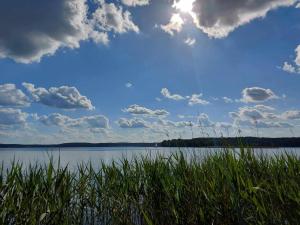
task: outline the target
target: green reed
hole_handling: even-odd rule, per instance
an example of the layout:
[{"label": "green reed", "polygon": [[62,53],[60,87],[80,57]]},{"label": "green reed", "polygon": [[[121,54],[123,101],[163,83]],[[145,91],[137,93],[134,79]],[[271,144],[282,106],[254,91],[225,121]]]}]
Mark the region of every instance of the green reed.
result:
[{"label": "green reed", "polygon": [[293,225],[300,224],[300,160],[297,156],[287,154],[273,157],[255,156],[252,150],[242,149],[237,153],[229,149],[225,149],[222,153],[212,154],[200,159],[195,156],[188,159],[181,153],[173,154],[169,157],[159,156],[153,158],[147,157],[137,157],[131,160],[123,159],[107,164],[100,162],[99,170],[94,169],[90,163],[78,165],[77,169],[71,170],[66,167],[56,166],[52,159],[48,165],[32,165],[26,168],[20,164],[14,162],[9,169],[5,170],[2,165],[0,172],[0,224],[6,225],[13,224],[51,224],[55,225],[66,224],[120,224],[171,225],[175,224],[190,225],[208,224],[221,225],[244,224],[289,224]]}]

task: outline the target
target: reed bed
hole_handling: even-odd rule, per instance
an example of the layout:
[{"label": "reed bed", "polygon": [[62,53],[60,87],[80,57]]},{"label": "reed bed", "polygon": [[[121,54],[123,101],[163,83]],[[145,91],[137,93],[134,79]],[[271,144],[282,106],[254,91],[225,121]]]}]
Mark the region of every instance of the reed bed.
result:
[{"label": "reed bed", "polygon": [[133,224],[140,225],[199,225],[268,224],[276,224],[295,225],[300,224],[300,159],[293,155],[285,155],[270,157],[254,155],[252,150],[241,149],[238,153],[225,148],[223,152],[210,155],[200,159],[195,156],[188,159],[182,153],[174,154],[168,157],[158,156],[154,158],[146,157],[139,157],[131,160],[123,159],[107,164],[101,162],[99,169],[95,170],[91,164],[80,164],[75,171],[57,166],[51,161],[46,165],[37,164],[25,167],[18,163],[13,163],[9,169],[2,169],[0,173],[0,224],[6,225],[15,224],[25,225],[30,224],[48,224],[58,225],[79,224],[90,225],[94,224],[121,225]]}]

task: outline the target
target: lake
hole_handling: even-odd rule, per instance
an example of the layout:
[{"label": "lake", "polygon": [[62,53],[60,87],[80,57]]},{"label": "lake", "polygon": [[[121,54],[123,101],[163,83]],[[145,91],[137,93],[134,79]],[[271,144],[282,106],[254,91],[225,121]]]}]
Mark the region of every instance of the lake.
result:
[{"label": "lake", "polygon": [[[80,163],[91,162],[96,169],[98,164],[102,161],[109,163],[113,160],[117,161],[123,158],[131,159],[134,157],[148,156],[153,158],[158,155],[169,156],[170,154],[182,151],[187,158],[193,155],[195,155],[200,158],[210,154],[223,151],[223,149],[219,148],[164,148],[126,147],[96,147],[92,148],[21,148],[6,148],[0,149],[0,162],[3,162],[4,168],[8,168],[13,160],[20,162],[25,166],[36,163],[47,163],[52,157],[56,164],[60,158],[60,165],[63,166],[69,165],[70,168],[75,168]],[[279,154],[289,153],[297,155],[300,157],[300,148],[275,148],[273,149],[255,149],[255,154],[267,154],[268,156],[281,155]]]}]

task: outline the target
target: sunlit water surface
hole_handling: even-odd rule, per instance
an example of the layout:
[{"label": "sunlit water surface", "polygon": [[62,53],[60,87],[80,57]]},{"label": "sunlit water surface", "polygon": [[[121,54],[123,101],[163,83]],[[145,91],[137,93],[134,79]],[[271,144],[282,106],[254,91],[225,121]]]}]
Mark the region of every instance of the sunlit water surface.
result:
[{"label": "sunlit water surface", "polygon": [[[194,155],[200,159],[210,154],[215,154],[213,153],[224,151],[224,149],[218,148],[164,148],[126,147],[96,147],[92,148],[26,148],[18,149],[14,148],[0,149],[0,162],[3,163],[4,168],[9,168],[13,160],[23,164],[26,167],[31,164],[39,163],[40,164],[47,164],[52,159],[55,164],[59,162],[62,167],[67,165],[71,168],[76,168],[79,163],[91,163],[95,169],[100,165],[100,162],[111,163],[112,160],[119,161],[123,158],[130,160],[136,157],[139,158],[143,156],[147,156],[153,158],[159,155],[166,157],[170,156],[173,153],[178,153],[180,150],[188,160]],[[254,149],[256,155],[265,154],[269,156],[279,155],[287,153],[294,154],[300,157],[300,148],[276,148],[272,149]],[[238,153],[239,149],[234,151]]]}]

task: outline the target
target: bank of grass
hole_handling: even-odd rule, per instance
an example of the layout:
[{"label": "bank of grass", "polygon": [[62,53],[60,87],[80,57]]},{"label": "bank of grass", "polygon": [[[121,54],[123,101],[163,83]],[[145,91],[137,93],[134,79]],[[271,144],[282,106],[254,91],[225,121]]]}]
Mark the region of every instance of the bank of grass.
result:
[{"label": "bank of grass", "polygon": [[218,225],[249,224],[288,224],[295,225],[300,224],[300,159],[292,155],[285,155],[269,158],[262,156],[254,156],[252,150],[241,150],[238,154],[229,149],[225,149],[222,153],[218,153],[208,156],[201,160],[194,156],[189,160],[179,153],[166,158],[161,156],[154,159],[147,157],[141,157],[129,161],[125,159],[108,165],[103,163],[97,171],[90,164],[80,165],[76,171],[65,168],[59,168],[52,163],[48,165],[35,165],[25,168],[15,162],[10,169],[1,172],[0,179],[0,224],[51,224],[55,225],[66,224],[123,224],[172,225],[176,224],[189,225],[209,224]]}]

